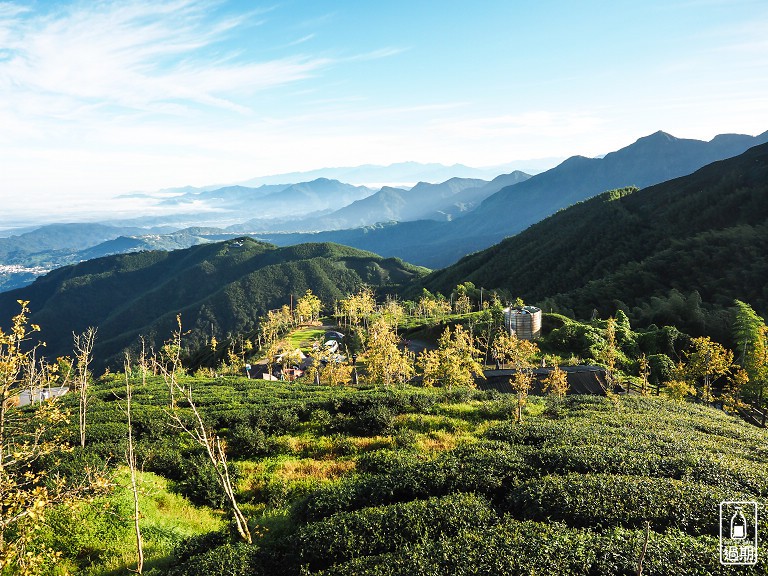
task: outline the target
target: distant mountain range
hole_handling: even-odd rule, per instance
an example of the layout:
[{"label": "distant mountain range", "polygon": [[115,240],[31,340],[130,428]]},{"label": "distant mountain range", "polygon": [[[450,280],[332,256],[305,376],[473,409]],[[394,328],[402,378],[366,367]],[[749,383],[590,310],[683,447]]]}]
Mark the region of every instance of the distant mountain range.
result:
[{"label": "distant mountain range", "polygon": [[162,228],[119,227],[93,223],[78,223],[76,224],[53,224],[0,239],[0,291],[16,288],[27,284],[46,271],[88,258],[79,254],[81,251],[122,235],[133,235],[153,233],[158,234],[169,233],[172,229]]},{"label": "distant mountain range", "polygon": [[408,190],[386,186],[375,193],[324,215],[316,215],[306,218],[276,220],[254,219],[239,225],[231,226],[229,230],[246,232],[320,230],[332,230],[365,226],[386,221],[408,221],[422,219],[446,221],[477,206],[481,201],[509,184],[523,181],[531,176],[519,171],[499,176],[490,182],[484,180],[463,178],[453,178],[438,184],[420,182]]},{"label": "distant mountain range", "polygon": [[756,137],[741,135],[720,135],[708,142],[677,138],[662,132],[657,132],[599,160],[576,156],[568,159],[556,167],[518,183],[505,187],[488,197],[475,209],[449,222],[407,223],[315,234],[269,235],[263,237],[278,244],[295,242],[324,241],[338,242],[434,268],[445,266],[472,252],[486,248],[507,237],[516,234],[557,211],[607,190],[625,186],[645,187],[688,174],[711,162],[735,156],[756,145],[768,142],[768,131]]},{"label": "distant mountain range", "polygon": [[191,346],[202,346],[215,334],[220,341],[229,334],[253,329],[258,316],[289,302],[290,296],[299,297],[310,288],[327,303],[343,297],[363,284],[392,289],[425,274],[426,270],[359,250],[333,244],[313,244],[280,248],[246,238],[170,251],[152,251],[99,258],[53,271],[25,288],[0,294],[0,318],[9,318],[18,312],[17,299],[30,300],[31,321],[41,325],[47,353],[50,357],[71,353],[72,331],[80,332],[89,326],[98,326],[96,356],[119,363],[121,350],[137,344],[139,335],[147,336],[149,344],[157,346],[172,333],[177,312],[181,314],[185,328],[192,331],[185,339]]},{"label": "distant mountain range", "polygon": [[454,178],[464,178],[489,180],[500,174],[519,170],[532,174],[548,169],[559,162],[555,157],[481,168],[470,167],[460,164],[455,164],[450,166],[434,163],[402,162],[385,166],[368,164],[354,167],[328,168],[304,172],[296,172],[256,178],[240,183],[246,186],[253,186],[291,182],[309,181],[321,177],[336,179],[346,182],[373,186],[374,184],[395,186],[405,184],[412,185],[418,182],[438,183]]},{"label": "distant mountain range", "polygon": [[[176,249],[246,234],[283,246],[307,242],[336,242],[434,268],[444,267],[475,251],[482,250],[564,208],[609,189],[631,185],[643,187],[688,174],[710,162],[737,155],[751,146],[768,141],[768,132],[756,137],[741,135],[721,135],[708,142],[676,138],[660,131],[602,158],[592,159],[576,156],[547,171],[531,177],[519,171],[495,177],[491,182],[474,178],[452,177],[436,185],[421,181],[410,189],[387,186],[377,190],[325,178],[295,183],[262,183],[259,187],[230,186],[204,190],[186,188],[160,201],[169,211],[179,210],[179,217],[152,216],[123,222],[121,226],[77,225],[56,225],[0,240],[0,291],[24,285],[45,270],[103,255],[151,249]],[[387,167],[363,167],[335,169],[349,174],[390,175],[399,170],[401,175],[422,175],[440,166],[406,163]],[[158,226],[171,220],[176,226]]]},{"label": "distant mountain range", "polygon": [[222,188],[210,191],[188,192],[180,196],[164,200],[161,204],[180,208],[202,206],[222,211],[239,212],[242,219],[246,219],[256,215],[260,218],[277,218],[289,216],[298,219],[306,214],[315,212],[332,211],[373,194],[377,190],[361,186],[356,186],[325,178],[320,178],[307,182],[277,185],[265,185],[255,188],[236,186]]},{"label": "distant mountain range", "polygon": [[486,288],[503,288],[511,294],[550,308],[563,310],[588,318],[594,308],[604,317],[621,308],[642,323],[672,324],[686,329],[691,333],[717,335],[724,341],[730,338],[730,316],[720,313],[737,298],[750,303],[763,316],[768,315],[768,144],[762,144],[734,158],[712,163],[692,174],[640,190],[624,189],[607,192],[563,210],[511,238],[424,278],[422,287],[447,293],[460,282],[469,281]]},{"label": "distant mountain range", "polygon": [[[230,187],[208,191],[192,191],[162,202],[186,210],[198,206],[247,215],[256,212],[263,216],[270,213],[283,215],[270,218],[255,218],[245,223],[227,228],[194,226],[176,230],[170,227],[141,228],[134,226],[109,226],[97,224],[75,224],[49,225],[7,238],[0,238],[0,291],[22,287],[50,269],[108,255],[149,250],[173,250],[235,237],[245,232],[277,230],[343,228],[379,222],[383,219],[409,220],[424,217],[446,220],[477,205],[480,201],[509,183],[525,180],[529,176],[521,172],[499,176],[490,183],[483,180],[453,178],[441,184],[420,183],[411,190],[385,188],[378,192],[364,187],[351,186],[337,181],[324,179],[290,185],[265,185],[258,188]],[[319,209],[308,218],[304,209]],[[209,211],[204,219],[211,219]]]}]

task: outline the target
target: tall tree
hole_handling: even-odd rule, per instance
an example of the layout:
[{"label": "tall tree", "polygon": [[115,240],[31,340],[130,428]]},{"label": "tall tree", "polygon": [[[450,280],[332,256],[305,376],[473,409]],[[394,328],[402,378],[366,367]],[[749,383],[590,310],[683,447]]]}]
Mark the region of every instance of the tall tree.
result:
[{"label": "tall tree", "polygon": [[746,373],[748,381],[744,386],[745,391],[761,406],[765,395],[765,388],[768,381],[768,329],[763,318],[756,314],[749,304],[736,300],[736,314],[733,328],[736,345],[736,352],[739,357],[739,363]]},{"label": "tall tree", "polygon": [[700,382],[699,391],[700,398],[706,402],[711,402],[713,398],[712,389],[712,382],[720,376],[728,372],[733,363],[733,353],[708,337],[700,337],[692,339],[692,347],[686,356],[687,360],[685,370],[689,383],[696,387]]},{"label": "tall tree", "polygon": [[340,310],[342,313],[346,324],[355,327],[362,325],[367,328],[370,317],[376,311],[376,304],[372,288],[366,286],[362,286],[357,293],[349,295],[347,298],[340,301]]},{"label": "tall tree", "polygon": [[509,360],[516,372],[510,380],[511,385],[517,396],[516,417],[517,422],[522,421],[524,407],[533,382],[533,377],[534,360],[539,351],[538,346],[534,342],[518,338],[514,333],[505,332],[497,338],[495,344],[497,353]]},{"label": "tall tree", "polygon": [[307,289],[306,293],[298,299],[294,311],[296,316],[297,324],[314,322],[318,320],[322,308],[322,304],[320,298],[313,294],[311,289]]},{"label": "tall tree", "polygon": [[606,367],[606,392],[609,396],[613,393],[615,385],[615,369],[618,352],[616,340],[616,321],[614,317],[609,317],[606,323],[605,336],[605,344],[601,353],[601,359]]},{"label": "tall tree", "polygon": [[368,380],[375,384],[388,387],[394,384],[406,382],[414,373],[412,358],[407,351],[401,351],[397,345],[397,337],[394,330],[383,316],[373,320],[370,327],[367,342],[366,361]]},{"label": "tall tree", "polygon": [[[183,397],[192,417],[182,413],[176,402],[172,402],[171,406],[168,412],[175,427],[181,430],[204,450],[229,503],[238,533],[248,544],[252,543],[252,538],[247,521],[238,504],[229,469],[225,448],[220,437],[207,426],[194,400],[191,387],[183,387],[176,376],[181,367],[181,363],[173,366],[174,377],[166,377],[165,382],[171,389],[170,394],[173,399],[178,395]],[[182,332],[180,314],[177,318],[178,327],[170,341],[180,349]]]},{"label": "tall tree", "polygon": [[645,354],[642,354],[638,361],[639,365],[639,374],[641,381],[641,388],[640,392],[642,396],[648,396],[650,393],[649,383],[650,369],[650,365],[648,359]]},{"label": "tall tree", "polygon": [[[132,413],[132,403],[133,387],[130,376],[130,359],[127,352],[124,366],[125,388],[125,405],[123,409],[126,416],[127,434],[126,461],[128,465],[130,474],[131,490],[133,498],[133,519],[137,556],[137,566],[135,573],[142,574],[144,561],[143,546],[143,540],[139,522],[140,516],[139,498],[136,457],[134,447]],[[142,339],[142,349],[140,361],[140,368],[143,381],[146,377],[144,344]]]}]

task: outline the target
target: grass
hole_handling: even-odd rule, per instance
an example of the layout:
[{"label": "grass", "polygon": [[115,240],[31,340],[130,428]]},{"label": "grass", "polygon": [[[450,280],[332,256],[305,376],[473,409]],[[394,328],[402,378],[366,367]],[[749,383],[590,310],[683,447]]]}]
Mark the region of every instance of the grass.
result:
[{"label": "grass", "polygon": [[316,327],[305,327],[293,331],[287,338],[288,346],[291,350],[299,348],[304,352],[308,352],[312,350],[312,344],[314,340],[322,340],[325,333],[324,329]]},{"label": "grass", "polygon": [[[128,470],[120,467],[115,476],[115,490],[107,497],[83,503],[76,507],[63,507],[56,510],[46,518],[46,525],[40,542],[64,551],[64,560],[57,568],[59,575],[75,572],[97,576],[121,575],[136,567],[135,535],[133,529],[133,503]],[[206,508],[193,506],[188,500],[169,491],[167,480],[153,473],[145,472],[138,475],[140,519],[146,570],[155,568],[161,571],[170,564],[172,549],[185,538],[218,530],[223,526],[223,513]]]}]

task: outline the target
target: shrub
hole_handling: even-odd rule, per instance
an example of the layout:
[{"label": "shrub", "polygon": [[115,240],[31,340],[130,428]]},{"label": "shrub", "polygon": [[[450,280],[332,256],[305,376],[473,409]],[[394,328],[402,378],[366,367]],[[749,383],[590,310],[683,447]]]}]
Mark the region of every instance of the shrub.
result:
[{"label": "shrub", "polygon": [[563,476],[553,475],[527,482],[510,491],[503,506],[517,517],[526,519],[563,521],[572,526],[607,528],[612,527],[639,528],[648,520],[655,531],[673,528],[695,535],[707,534],[716,535],[719,529],[716,518],[719,502],[733,498],[736,494],[726,494],[707,485],[673,479],[603,474],[568,474]]},{"label": "shrub", "polygon": [[335,514],[324,520],[302,526],[293,537],[293,544],[297,553],[297,562],[308,565],[314,571],[358,556],[374,555],[396,550],[409,543],[429,539],[441,534],[454,534],[463,529],[482,526],[495,522],[496,516],[485,499],[469,494],[455,494],[449,496],[416,501]]},{"label": "shrub", "polygon": [[169,576],[255,576],[262,572],[253,570],[257,567],[253,561],[254,548],[242,542],[227,542],[218,546],[207,549],[203,549],[192,555],[183,555],[176,552],[177,562],[165,573]]},{"label": "shrub", "polygon": [[[561,524],[514,520],[508,518],[495,525],[462,530],[458,534],[416,542],[394,552],[352,559],[320,572],[324,576],[408,576],[415,574],[426,576],[465,576],[485,574],[555,574],[560,576],[607,575],[628,575],[637,573],[637,563],[645,531],[617,529],[601,533],[588,530],[570,528]],[[650,532],[643,573],[661,576],[708,576],[721,573],[715,540],[707,537],[696,538],[674,531],[661,534]],[[764,573],[763,567],[743,567],[740,573],[751,575]]]},{"label": "shrub", "polygon": [[239,424],[227,432],[227,451],[229,456],[233,458],[249,458],[262,457],[268,455],[270,450],[270,445],[263,430],[259,428],[253,428],[246,424]]},{"label": "shrub", "polygon": [[460,447],[452,451],[442,453],[430,460],[423,460],[415,456],[373,456],[362,462],[363,469],[380,470],[384,472],[351,478],[319,489],[294,505],[293,516],[297,521],[316,521],[340,511],[357,510],[366,507],[401,502],[459,492],[477,492],[493,499],[500,498],[508,488],[533,474],[520,454],[507,445],[490,443]]},{"label": "shrub", "polygon": [[[194,452],[189,458],[184,459],[182,466],[183,476],[172,482],[171,487],[180,494],[186,497],[195,504],[209,506],[223,509],[226,497],[215,470],[208,457],[201,452]],[[236,484],[239,475],[236,466],[229,464],[229,472],[233,485]]]}]

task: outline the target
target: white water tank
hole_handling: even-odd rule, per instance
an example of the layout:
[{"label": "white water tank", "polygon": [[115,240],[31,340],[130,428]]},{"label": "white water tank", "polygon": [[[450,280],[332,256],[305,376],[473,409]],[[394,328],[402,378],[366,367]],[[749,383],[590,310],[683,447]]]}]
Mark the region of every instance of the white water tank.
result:
[{"label": "white water tank", "polygon": [[514,332],[519,339],[531,340],[539,338],[541,334],[541,322],[542,314],[541,309],[533,306],[525,306],[521,307],[511,307],[504,309],[505,325],[510,332]]}]

